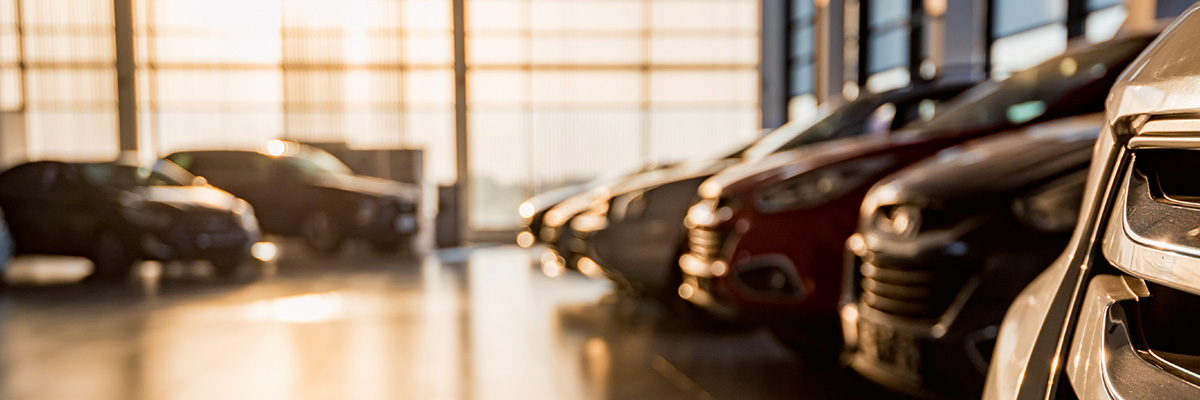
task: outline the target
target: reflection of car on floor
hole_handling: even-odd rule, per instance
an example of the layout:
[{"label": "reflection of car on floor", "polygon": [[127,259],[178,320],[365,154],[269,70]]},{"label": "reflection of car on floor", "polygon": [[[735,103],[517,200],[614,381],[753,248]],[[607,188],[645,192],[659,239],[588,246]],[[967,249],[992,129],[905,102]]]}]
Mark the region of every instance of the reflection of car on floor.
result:
[{"label": "reflection of car on floor", "polygon": [[211,184],[244,199],[254,206],[264,233],[300,236],[311,249],[327,253],[339,252],[347,238],[365,238],[375,250],[383,252],[396,251],[409,244],[418,230],[418,208],[420,189],[415,185],[357,175],[338,159],[325,151],[293,142],[271,141],[265,152],[226,150],[178,152],[166,157],[198,176],[204,177]]},{"label": "reflection of car on floor", "polygon": [[953,147],[884,179],[868,192],[861,209],[858,232],[848,240],[849,250],[842,310],[843,331],[851,367],[870,379],[900,391],[958,397],[979,397],[999,324],[1012,298],[1063,251],[1077,219],[1091,150],[1103,121],[1101,113],[1056,120]]},{"label": "reflection of car on floor", "polygon": [[46,254],[89,257],[95,266],[93,277],[118,277],[127,275],[135,260],[208,260],[223,274],[230,273],[249,257],[249,251],[260,235],[254,211],[249,204],[224,191],[205,185],[192,184],[195,177],[172,163],[161,161],[151,167],[119,163],[76,163],[41,161],[19,165],[0,174],[0,202],[19,254]]},{"label": "reflection of car on floor", "polygon": [[584,243],[585,255],[612,276],[647,294],[678,299],[677,292],[682,280],[677,260],[687,251],[687,230],[682,222],[689,206],[695,202],[697,189],[704,180],[721,170],[739,162],[750,163],[777,152],[794,150],[812,144],[835,139],[870,134],[885,134],[920,117],[922,106],[931,111],[934,105],[961,92],[971,85],[961,83],[944,83],[894,90],[880,94],[866,95],[856,100],[828,107],[822,117],[813,122],[793,122],[777,129],[745,149],[724,158],[693,160],[664,169],[651,179],[643,179],[619,192],[613,192],[593,203],[594,207],[580,217],[573,230]]},{"label": "reflection of car on floor", "polygon": [[758,163],[727,169],[700,186],[701,201],[689,211],[691,250],[679,263],[686,277],[679,294],[694,303],[723,314],[761,319],[787,344],[802,349],[840,348],[842,338],[837,310],[842,284],[845,241],[857,227],[860,204],[868,189],[881,178],[943,149],[970,139],[1057,118],[1102,111],[1104,95],[1123,68],[1150,42],[1151,35],[1124,38],[1070,51],[1004,80],[984,83],[943,104],[941,113],[916,127],[887,135],[841,139],[771,156]]},{"label": "reflection of car on floor", "polygon": [[1068,245],[1058,258],[1013,300],[1000,328],[996,344],[997,357],[991,359],[983,399],[1200,399],[1200,259],[1200,141],[1200,53],[1195,50],[1200,37],[1200,7],[1192,6],[1128,69],[1107,95],[1105,125],[1095,146],[1078,224]]}]

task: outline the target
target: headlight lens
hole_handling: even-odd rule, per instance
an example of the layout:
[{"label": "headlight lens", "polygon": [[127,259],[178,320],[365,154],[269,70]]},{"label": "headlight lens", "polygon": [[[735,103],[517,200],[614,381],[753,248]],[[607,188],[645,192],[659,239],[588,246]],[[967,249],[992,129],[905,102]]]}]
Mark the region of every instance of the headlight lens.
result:
[{"label": "headlight lens", "polygon": [[645,208],[646,203],[645,194],[647,192],[640,191],[636,192],[624,194],[615,198],[609,212],[609,217],[616,221],[620,221],[629,218],[636,218],[641,215]]},{"label": "headlight lens", "polygon": [[882,206],[876,211],[874,219],[874,225],[877,230],[893,236],[904,238],[912,237],[919,231],[922,220],[921,215],[921,210],[917,207],[912,205]]},{"label": "headlight lens", "polygon": [[870,158],[860,159],[805,173],[763,190],[757,199],[756,205],[759,210],[766,213],[816,207],[849,192],[892,164],[892,156],[880,156]]},{"label": "headlight lens", "polygon": [[1079,216],[1083,192],[1086,181],[1087,171],[1083,170],[1063,177],[1046,184],[1034,190],[1030,193],[1015,199],[1012,204],[1012,211],[1019,220],[1029,226],[1044,232],[1065,232],[1073,229]]}]

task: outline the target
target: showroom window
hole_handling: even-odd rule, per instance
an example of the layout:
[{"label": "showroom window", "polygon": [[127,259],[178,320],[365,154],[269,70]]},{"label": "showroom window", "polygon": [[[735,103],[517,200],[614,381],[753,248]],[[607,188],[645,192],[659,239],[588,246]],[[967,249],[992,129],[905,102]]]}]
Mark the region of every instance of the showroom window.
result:
[{"label": "showroom window", "polygon": [[604,175],[628,171],[650,164],[677,161],[694,155],[726,153],[756,137],[758,120],[758,3],[750,0],[466,0],[467,78],[470,140],[468,154],[471,165],[470,226],[475,230],[509,229],[520,222],[515,211],[520,202],[538,192]]},{"label": "showroom window", "polygon": [[998,78],[1005,78],[1014,72],[1037,64],[1066,50],[1070,28],[1069,24],[1083,24],[1082,33],[1088,41],[1096,42],[1111,38],[1120,27],[1126,16],[1122,0],[1088,0],[1083,3],[1085,17],[1076,22],[1068,19],[1068,0],[992,0],[992,22],[991,73]]},{"label": "showroom window", "polygon": [[789,20],[789,41],[790,53],[788,57],[788,64],[790,68],[790,75],[789,102],[788,106],[790,119],[801,119],[814,116],[817,105],[817,99],[815,91],[815,51],[816,43],[815,34],[816,12],[813,0],[791,0],[791,16]]},{"label": "showroom window", "polygon": [[866,0],[862,3],[866,6],[866,43],[868,54],[865,65],[867,77],[866,87],[869,92],[879,92],[906,86],[911,82],[910,64],[911,28],[910,23],[913,17],[911,1],[895,0]]},{"label": "showroom window", "polygon": [[[21,158],[97,159],[114,157],[118,150],[116,104],[116,88],[113,11],[111,0],[44,0],[30,1],[4,0],[0,3],[0,23],[4,28],[0,41],[0,104],[6,113],[5,126],[23,126],[27,134],[23,139],[26,153]],[[24,113],[9,116],[6,112],[19,111],[24,107]],[[18,61],[23,58],[25,69],[21,70]]]}]

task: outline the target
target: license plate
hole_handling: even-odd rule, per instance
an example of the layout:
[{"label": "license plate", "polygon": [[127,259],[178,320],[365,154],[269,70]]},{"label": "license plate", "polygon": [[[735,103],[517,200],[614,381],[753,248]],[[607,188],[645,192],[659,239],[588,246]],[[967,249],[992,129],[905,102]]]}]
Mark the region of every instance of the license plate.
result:
[{"label": "license plate", "polygon": [[884,367],[897,373],[915,378],[920,376],[921,353],[919,344],[913,336],[895,329],[889,326],[876,324],[870,321],[859,319],[859,353],[877,362],[879,366]]},{"label": "license plate", "polygon": [[394,227],[398,232],[405,233],[411,232],[416,230],[417,226],[417,221],[415,216],[409,215],[405,215],[396,218],[394,222]]}]

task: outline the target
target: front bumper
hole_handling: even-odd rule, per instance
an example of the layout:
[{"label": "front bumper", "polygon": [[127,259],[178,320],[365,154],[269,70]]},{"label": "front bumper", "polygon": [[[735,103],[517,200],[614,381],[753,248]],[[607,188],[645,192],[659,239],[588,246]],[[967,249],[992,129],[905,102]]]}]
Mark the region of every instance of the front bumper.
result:
[{"label": "front bumper", "polygon": [[147,232],[141,234],[140,243],[142,258],[150,260],[185,260],[208,259],[249,254],[251,246],[261,238],[260,232],[256,230],[231,230],[204,232],[189,231],[181,228],[176,228],[163,233]]},{"label": "front bumper", "polygon": [[872,235],[856,234],[847,241],[847,258],[841,309],[843,336],[846,342],[846,358],[853,369],[874,381],[895,390],[925,397],[977,397],[981,393],[1000,324],[1009,303],[1061,250],[1066,238],[1029,235],[1014,235],[1013,230],[995,225],[980,230],[981,223],[968,221],[955,229],[909,240],[889,240]]}]

